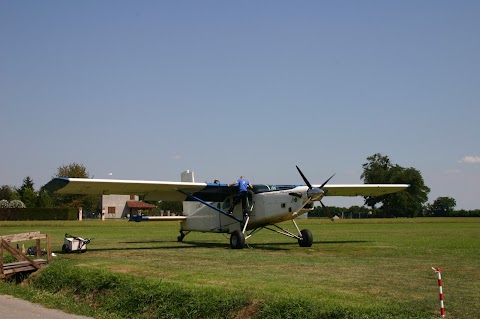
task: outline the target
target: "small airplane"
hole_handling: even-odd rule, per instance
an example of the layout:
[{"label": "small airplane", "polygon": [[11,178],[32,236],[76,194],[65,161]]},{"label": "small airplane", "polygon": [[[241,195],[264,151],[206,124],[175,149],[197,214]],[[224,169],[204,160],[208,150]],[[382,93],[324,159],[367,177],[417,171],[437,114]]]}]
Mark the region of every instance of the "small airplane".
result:
[{"label": "small airplane", "polygon": [[[109,194],[126,195],[141,195],[145,201],[184,201],[184,214],[180,216],[134,216],[135,221],[174,220],[180,220],[180,234],[177,239],[181,242],[190,231],[224,233],[230,234],[230,245],[232,249],[243,249],[247,240],[263,228],[291,238],[297,239],[300,247],[311,247],[313,243],[313,234],[307,229],[300,230],[294,219],[313,210],[314,202],[318,201],[326,209],[321,199],[326,196],[378,196],[404,190],[411,185],[405,184],[370,184],[326,185],[335,174],[320,185],[312,185],[297,165],[298,171],[306,185],[293,184],[287,185],[253,184],[253,189],[249,191],[247,198],[249,208],[247,213],[243,214],[241,205],[237,205],[232,214],[227,211],[237,193],[238,186],[231,187],[227,184],[222,184],[217,181],[213,183],[149,181],[71,178],[55,178],[43,187],[48,190],[60,194],[92,194],[105,195]],[[289,220],[293,221],[296,232],[292,232],[276,224]],[[194,203],[194,207],[187,208],[189,203]]]}]

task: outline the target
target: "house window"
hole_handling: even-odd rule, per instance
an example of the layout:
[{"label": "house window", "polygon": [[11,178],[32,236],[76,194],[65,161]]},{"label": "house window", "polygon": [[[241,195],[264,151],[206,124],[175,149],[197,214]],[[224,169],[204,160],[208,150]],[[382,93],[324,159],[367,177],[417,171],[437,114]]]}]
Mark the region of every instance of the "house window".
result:
[{"label": "house window", "polygon": [[135,200],[135,195],[130,195],[130,200]]},{"label": "house window", "polygon": [[116,207],[108,207],[108,214],[115,214],[115,211]]}]

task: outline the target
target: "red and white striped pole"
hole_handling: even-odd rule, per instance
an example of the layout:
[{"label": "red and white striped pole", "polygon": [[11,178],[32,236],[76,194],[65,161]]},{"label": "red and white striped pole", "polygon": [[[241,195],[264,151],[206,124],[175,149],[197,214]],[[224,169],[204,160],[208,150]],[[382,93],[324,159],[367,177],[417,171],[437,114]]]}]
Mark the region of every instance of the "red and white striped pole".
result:
[{"label": "red and white striped pole", "polygon": [[440,307],[440,313],[442,318],[446,317],[445,316],[444,303],[443,290],[442,285],[441,272],[440,268],[436,268],[436,270],[433,266],[432,269],[437,273],[438,285],[439,289]]}]

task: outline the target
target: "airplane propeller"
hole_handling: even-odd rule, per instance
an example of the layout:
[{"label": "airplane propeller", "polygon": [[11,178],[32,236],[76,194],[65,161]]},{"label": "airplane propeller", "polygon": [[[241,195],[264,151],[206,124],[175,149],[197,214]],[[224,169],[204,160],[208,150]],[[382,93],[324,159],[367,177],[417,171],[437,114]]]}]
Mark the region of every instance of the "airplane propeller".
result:
[{"label": "airplane propeller", "polygon": [[297,169],[302,178],[308,187],[309,189],[307,192],[307,198],[308,196],[310,200],[316,200],[321,198],[325,193],[322,188],[333,178],[335,174],[334,174],[323,183],[320,187],[315,187],[315,189],[297,165],[296,167]]},{"label": "airplane propeller", "polygon": [[331,217],[326,206],[325,206],[321,200],[322,197],[326,194],[323,188],[335,175],[334,173],[330,178],[329,178],[319,187],[313,187],[306,177],[302,172],[298,166],[296,166],[297,169],[302,178],[309,189],[307,192],[307,196],[310,200],[306,202],[304,206],[310,201],[313,200],[318,200],[328,216]]}]

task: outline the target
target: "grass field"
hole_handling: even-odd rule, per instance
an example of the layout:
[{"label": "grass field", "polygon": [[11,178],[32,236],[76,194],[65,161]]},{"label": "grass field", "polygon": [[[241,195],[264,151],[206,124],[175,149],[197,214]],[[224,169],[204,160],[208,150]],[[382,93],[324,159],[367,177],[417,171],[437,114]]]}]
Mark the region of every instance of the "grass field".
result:
[{"label": "grass field", "polygon": [[[101,269],[123,274],[148,281],[161,281],[189,289],[217,289],[228,295],[238,294],[265,305],[284,304],[291,308],[307,305],[317,305],[326,309],[342,309],[330,318],[439,318],[438,290],[436,276],[431,267],[440,267],[442,271],[445,306],[447,318],[469,319],[478,317],[480,310],[480,218],[417,218],[405,219],[340,220],[333,222],[323,219],[299,220],[299,227],[310,229],[314,236],[314,245],[310,248],[301,248],[294,240],[266,231],[261,231],[249,240],[250,248],[231,251],[227,235],[191,233],[180,243],[176,241],[179,225],[175,222],[147,222],[137,223],[122,221],[44,222],[0,222],[0,235],[34,231],[51,234],[53,248],[58,255],[55,259],[64,260],[81,269]],[[60,254],[64,233],[93,239],[86,254]],[[0,292],[21,294],[17,288],[12,288],[7,284],[0,284]]]}]

